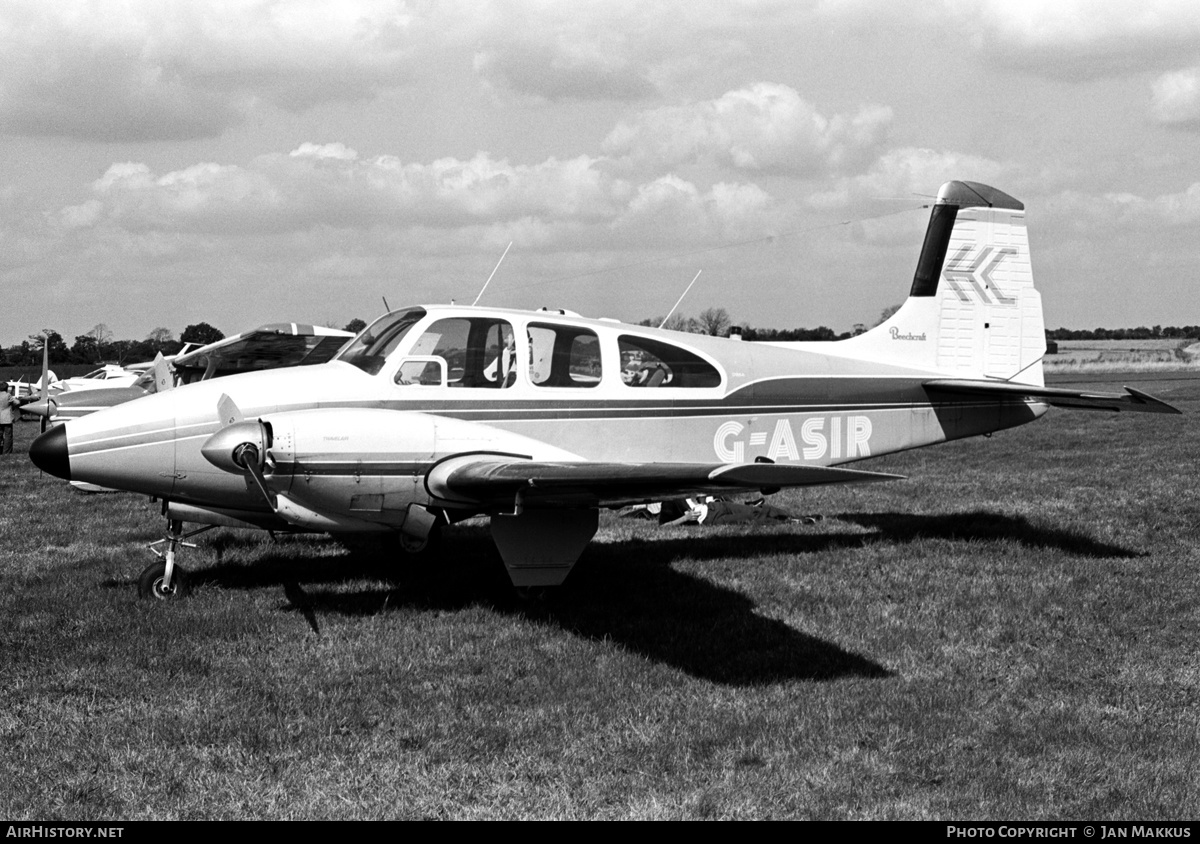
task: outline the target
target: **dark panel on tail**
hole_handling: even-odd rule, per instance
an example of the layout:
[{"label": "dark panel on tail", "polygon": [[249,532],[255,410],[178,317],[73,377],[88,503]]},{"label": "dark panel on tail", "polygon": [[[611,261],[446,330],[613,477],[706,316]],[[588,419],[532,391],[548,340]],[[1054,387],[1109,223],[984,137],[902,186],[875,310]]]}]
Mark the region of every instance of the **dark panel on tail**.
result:
[{"label": "dark panel on tail", "polygon": [[939,204],[934,205],[931,215],[910,293],[910,297],[927,297],[936,295],[938,283],[958,209],[957,204]]},{"label": "dark panel on tail", "polygon": [[975,182],[955,180],[944,184],[939,192],[937,201],[932,210],[910,295],[916,297],[927,297],[935,295],[957,214],[958,208],[985,207],[995,207],[1016,210],[1024,210],[1023,204],[1009,195],[991,186]]}]

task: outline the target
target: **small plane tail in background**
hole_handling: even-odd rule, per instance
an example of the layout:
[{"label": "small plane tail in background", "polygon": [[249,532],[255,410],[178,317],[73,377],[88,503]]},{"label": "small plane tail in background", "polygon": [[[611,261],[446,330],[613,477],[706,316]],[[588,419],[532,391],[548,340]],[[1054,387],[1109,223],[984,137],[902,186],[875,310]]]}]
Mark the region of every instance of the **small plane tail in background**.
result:
[{"label": "small plane tail in background", "polygon": [[942,186],[933,208],[908,299],[889,319],[866,333],[837,344],[845,354],[947,373],[960,378],[1014,379],[1027,384],[1043,384],[1041,362],[1046,346],[1040,295],[1034,286],[1023,203],[996,189],[976,182],[952,181]]}]

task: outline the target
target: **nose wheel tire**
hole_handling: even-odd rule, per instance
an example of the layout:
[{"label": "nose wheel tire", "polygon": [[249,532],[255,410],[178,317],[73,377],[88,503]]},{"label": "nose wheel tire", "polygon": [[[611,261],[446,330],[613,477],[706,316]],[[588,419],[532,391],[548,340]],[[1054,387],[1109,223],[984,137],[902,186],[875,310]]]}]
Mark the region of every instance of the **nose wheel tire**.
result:
[{"label": "nose wheel tire", "polygon": [[155,562],[148,566],[141,574],[138,579],[138,591],[140,599],[152,598],[162,601],[170,601],[179,600],[187,596],[190,592],[190,585],[185,571],[177,564],[174,568],[170,588],[164,588],[166,566],[164,562]]}]

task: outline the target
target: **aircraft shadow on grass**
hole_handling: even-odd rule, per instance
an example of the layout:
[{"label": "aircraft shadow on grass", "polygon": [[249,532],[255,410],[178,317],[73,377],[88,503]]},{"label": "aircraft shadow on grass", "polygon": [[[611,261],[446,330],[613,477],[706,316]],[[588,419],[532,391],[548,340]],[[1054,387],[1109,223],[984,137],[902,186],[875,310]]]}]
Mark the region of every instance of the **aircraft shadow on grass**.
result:
[{"label": "aircraft shadow on grass", "polygon": [[[710,532],[696,527],[694,535],[593,543],[565,587],[541,600],[522,600],[514,592],[485,529],[465,525],[447,536],[441,561],[431,566],[415,562],[393,547],[383,547],[368,539],[347,542],[347,554],[336,556],[285,539],[250,564],[224,560],[262,541],[226,534],[214,538],[215,564],[192,572],[192,582],[239,590],[283,586],[287,610],[301,612],[314,632],[320,633],[319,615],[368,616],[404,608],[451,611],[481,605],[558,626],[574,634],[611,643],[713,682],[739,686],[858,677],[882,678],[891,673],[877,663],[755,612],[754,603],[743,594],[672,568],[673,561],[723,559],[753,561],[772,554],[810,554],[865,545],[883,540],[901,543],[931,538],[958,541],[1016,541],[1028,547],[1057,549],[1074,555],[1103,558],[1140,556],[1138,552],[1094,540],[1077,532],[1034,526],[1024,517],[974,511],[924,516],[905,513],[845,513],[835,518],[872,531],[807,533],[773,529],[750,534],[730,529]],[[384,580],[392,585],[332,591],[321,586]]]},{"label": "aircraft shadow on grass", "polygon": [[[478,606],[556,626],[572,634],[610,643],[712,682],[738,686],[857,677],[884,678],[891,673],[877,663],[755,612],[755,604],[742,593],[675,570],[669,564],[696,540],[668,542],[664,549],[655,541],[636,540],[593,546],[573,573],[568,587],[537,599],[522,599],[513,589],[486,530],[465,528],[446,540],[441,562],[431,568],[415,564],[393,548],[384,552],[368,541],[350,543],[349,554],[334,558],[285,540],[249,564],[225,561],[189,572],[193,586],[214,585],[226,589],[284,588],[283,609],[300,613],[318,634],[321,615],[368,616],[404,609],[452,611]],[[747,537],[720,537],[741,557],[765,552],[746,550]],[[362,588],[324,589],[337,584],[361,584]]]},{"label": "aircraft shadow on grass", "polygon": [[1035,526],[1023,517],[979,510],[965,512],[925,515],[893,512],[885,513],[841,513],[836,519],[878,531],[873,536],[896,542],[910,542],[920,539],[942,539],[960,541],[997,541],[1012,540],[1026,547],[1053,549],[1077,556],[1097,558],[1125,558],[1145,556],[1145,552],[1130,549],[1099,541],[1078,531]]}]

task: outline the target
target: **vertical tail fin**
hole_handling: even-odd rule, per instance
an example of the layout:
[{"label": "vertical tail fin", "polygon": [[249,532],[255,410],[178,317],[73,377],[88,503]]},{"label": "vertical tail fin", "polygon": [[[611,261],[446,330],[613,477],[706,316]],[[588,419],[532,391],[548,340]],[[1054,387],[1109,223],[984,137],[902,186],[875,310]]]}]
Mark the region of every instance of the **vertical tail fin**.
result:
[{"label": "vertical tail fin", "polygon": [[847,341],[847,350],[899,364],[940,371],[960,377],[1010,379],[1042,385],[1041,360],[1045,350],[1045,336],[1040,297],[1033,283],[1023,204],[995,188],[974,182],[952,181],[943,185],[934,204],[909,297],[892,317],[869,332]]}]

